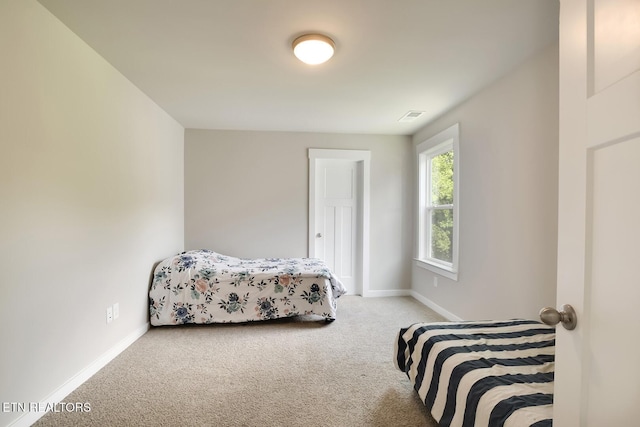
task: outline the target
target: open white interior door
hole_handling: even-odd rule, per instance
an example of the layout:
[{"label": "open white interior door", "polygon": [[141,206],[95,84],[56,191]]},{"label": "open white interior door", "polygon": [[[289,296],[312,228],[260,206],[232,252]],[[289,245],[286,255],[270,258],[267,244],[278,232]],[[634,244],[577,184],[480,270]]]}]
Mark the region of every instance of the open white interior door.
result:
[{"label": "open white interior door", "polygon": [[557,326],[556,367],[554,409],[554,426],[610,426],[635,425],[640,419],[640,317],[640,274],[637,267],[640,256],[640,0],[562,0],[560,12],[560,164],[558,281],[557,305],[571,304],[577,312],[577,328],[571,332]]}]

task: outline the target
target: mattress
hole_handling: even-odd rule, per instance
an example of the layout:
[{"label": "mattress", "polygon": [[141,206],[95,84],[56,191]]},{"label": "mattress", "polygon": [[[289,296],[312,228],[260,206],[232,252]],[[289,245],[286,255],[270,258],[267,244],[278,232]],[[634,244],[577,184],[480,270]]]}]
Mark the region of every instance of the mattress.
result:
[{"label": "mattress", "polygon": [[441,427],[456,426],[503,426],[510,427],[534,426],[539,427],[552,425],[552,413],[555,343],[555,329],[536,321],[526,320],[420,323],[399,330],[395,346],[395,363],[397,368],[405,372],[417,393]]},{"label": "mattress", "polygon": [[164,260],[155,267],[149,294],[150,323],[154,326],[194,323],[235,323],[307,315],[317,315],[329,321],[336,319],[337,298],[346,293],[345,288],[322,260],[310,258],[273,258],[247,259],[228,256],[208,250],[195,250],[181,253]]}]

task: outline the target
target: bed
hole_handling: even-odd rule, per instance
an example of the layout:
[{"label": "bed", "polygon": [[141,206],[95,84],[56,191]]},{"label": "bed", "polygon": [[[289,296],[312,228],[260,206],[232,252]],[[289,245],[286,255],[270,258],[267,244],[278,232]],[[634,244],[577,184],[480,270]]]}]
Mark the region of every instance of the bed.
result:
[{"label": "bed", "polygon": [[247,259],[228,256],[208,250],[195,250],[181,253],[163,260],[155,267],[149,294],[151,326],[186,324],[237,323],[306,315],[320,316],[326,321],[332,321],[336,319],[337,298],[346,293],[345,288],[322,260],[310,258],[293,258]]},{"label": "bed", "polygon": [[397,368],[405,372],[417,393],[441,427],[456,426],[498,426],[513,427],[532,426],[539,427],[552,425],[552,412],[555,342],[555,329],[536,321],[526,320],[420,323],[399,330],[395,346],[395,363]]}]

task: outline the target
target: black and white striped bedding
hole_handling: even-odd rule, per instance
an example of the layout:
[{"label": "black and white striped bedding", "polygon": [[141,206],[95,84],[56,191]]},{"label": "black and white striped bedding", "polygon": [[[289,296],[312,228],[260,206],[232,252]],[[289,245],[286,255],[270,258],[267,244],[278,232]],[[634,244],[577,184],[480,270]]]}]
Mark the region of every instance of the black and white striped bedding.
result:
[{"label": "black and white striped bedding", "polygon": [[552,425],[552,411],[555,343],[555,328],[531,320],[511,320],[505,321],[422,323],[400,329],[396,343],[396,366],[406,373],[418,394],[441,427],[454,426],[500,426],[511,427],[532,426],[539,427]]}]

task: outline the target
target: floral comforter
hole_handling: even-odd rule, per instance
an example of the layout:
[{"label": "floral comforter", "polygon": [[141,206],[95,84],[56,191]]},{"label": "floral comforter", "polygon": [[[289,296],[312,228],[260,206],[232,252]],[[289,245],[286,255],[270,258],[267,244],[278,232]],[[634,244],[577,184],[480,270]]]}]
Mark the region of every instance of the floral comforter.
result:
[{"label": "floral comforter", "polygon": [[321,316],[327,320],[334,320],[336,315],[336,299],[346,293],[345,288],[321,260],[308,258],[266,259],[244,259],[227,256],[208,250],[186,251],[161,262],[155,268],[150,291],[150,321],[153,326],[192,323],[222,323],[243,322],[313,314]]}]

